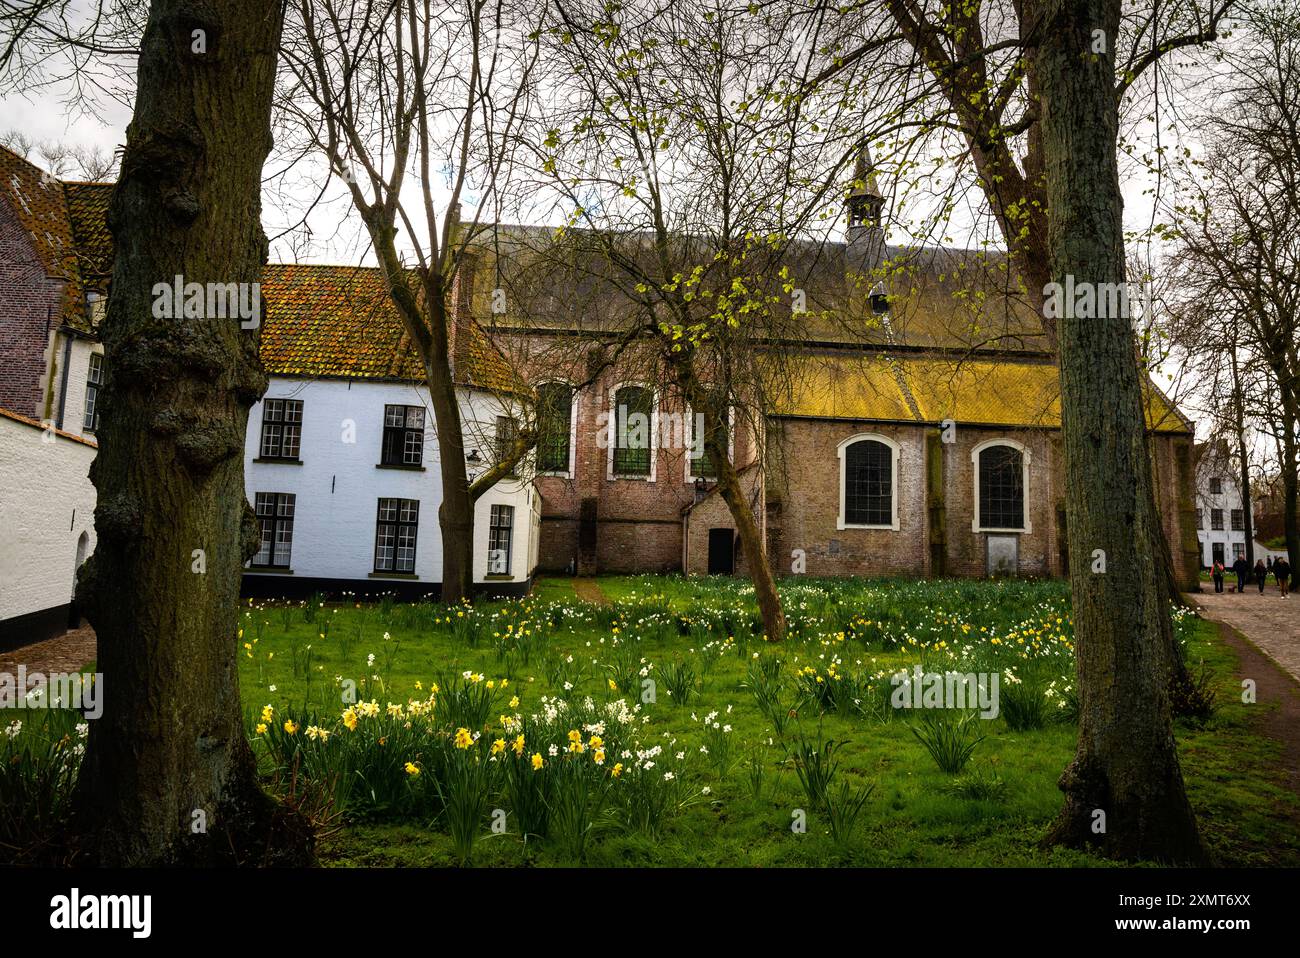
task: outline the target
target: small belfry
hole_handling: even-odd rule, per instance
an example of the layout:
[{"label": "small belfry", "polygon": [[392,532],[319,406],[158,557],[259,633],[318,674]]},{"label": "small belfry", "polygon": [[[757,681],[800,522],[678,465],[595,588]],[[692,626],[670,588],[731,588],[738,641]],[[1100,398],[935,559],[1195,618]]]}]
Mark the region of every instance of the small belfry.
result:
[{"label": "small belfry", "polygon": [[864,143],[860,148],[855,161],[853,186],[846,199],[848,225],[850,229],[863,227],[875,229],[880,229],[885,198],[878,187],[873,164],[868,146]]}]

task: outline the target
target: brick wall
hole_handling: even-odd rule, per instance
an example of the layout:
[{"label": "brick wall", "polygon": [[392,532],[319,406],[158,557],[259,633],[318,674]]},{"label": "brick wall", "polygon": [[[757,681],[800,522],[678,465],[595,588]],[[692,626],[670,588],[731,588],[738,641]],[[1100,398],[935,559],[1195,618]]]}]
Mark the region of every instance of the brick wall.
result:
[{"label": "brick wall", "polygon": [[1059,552],[1056,505],[1063,492],[1058,434],[1045,430],[992,430],[958,426],[952,443],[942,443],[947,545],[945,563],[947,575],[982,576],[987,572],[987,533],[973,531],[972,524],[975,517],[975,469],[971,453],[988,440],[1009,439],[1025,447],[1029,459],[1026,516],[1030,531],[1019,534],[1019,566],[1021,574],[1040,575],[1059,574]]},{"label": "brick wall", "polygon": [[[716,490],[704,497],[691,508],[685,517],[682,568],[689,574],[704,574],[708,573],[710,530],[724,528],[732,531],[734,544],[734,572],[739,575],[749,575],[750,569],[749,562],[735,533],[735,524],[728,505]],[[751,504],[761,539],[766,539],[766,491],[763,487],[764,472],[757,468],[741,470],[738,478],[746,501]],[[782,571],[780,555],[773,555],[771,559],[778,574]]]},{"label": "brick wall", "polygon": [[[771,537],[777,543],[776,572],[789,572],[792,552],[797,549],[805,552],[807,575],[838,575],[927,574],[929,567],[925,486],[925,428],[918,426],[814,420],[783,420],[769,433],[768,484],[773,524],[780,531]],[[898,444],[898,530],[838,528],[840,512],[840,459],[836,447],[858,434],[880,435]]]},{"label": "brick wall", "polygon": [[[682,428],[686,413],[681,403],[663,389],[664,377],[649,351],[631,350],[575,396],[576,412],[571,439],[573,467],[571,475],[537,477],[542,497],[541,568],[560,572],[575,562],[580,573],[608,572],[679,571],[682,567],[683,531],[682,510],[696,499],[694,482],[687,479],[687,451],[683,446]],[[612,388],[625,384],[643,384],[658,388],[658,422],[653,428],[653,473],[649,479],[611,477],[608,432]],[[571,382],[586,382],[593,343],[542,335],[497,334],[494,338],[531,383],[553,378]],[[580,547],[583,501],[594,501],[596,521],[594,550],[585,551]],[[732,459],[742,465],[752,457],[754,444],[738,422]]]},{"label": "brick wall", "polygon": [[[807,575],[986,575],[988,533],[974,530],[975,474],[972,453],[987,440],[1009,439],[1023,446],[1028,458],[1027,531],[1018,535],[1019,572],[1028,575],[1062,575],[1065,571],[1063,520],[1064,477],[1059,432],[1048,429],[996,429],[958,426],[951,442],[941,442],[933,425],[782,418],[773,422],[766,449],[765,524],[774,572],[789,572],[794,549],[804,550]],[[609,389],[617,383],[661,383],[651,357],[631,351],[577,396],[572,475],[538,477],[542,495],[541,568],[562,571],[575,562],[579,572],[706,571],[708,528],[734,527],[724,503],[715,497],[695,506],[687,523],[682,510],[696,500],[694,484],[687,481],[683,449],[657,448],[653,481],[609,478],[609,450],[598,443],[602,415],[610,412]],[[870,433],[892,440],[898,447],[898,529],[840,529],[840,443],[856,435]],[[1176,450],[1188,437],[1162,434],[1155,439],[1154,465],[1163,526],[1171,544],[1176,572],[1188,583],[1195,560],[1185,542],[1190,514],[1183,485],[1190,480]],[[586,379],[591,344],[554,336],[497,334],[507,354],[533,383],[549,377],[574,382]],[[748,430],[737,425],[733,460],[742,465],[752,460],[757,446]],[[584,500],[592,504],[596,518],[594,548],[583,552],[581,519]],[[681,406],[664,397],[658,408],[665,413],[681,412]]]},{"label": "brick wall", "polygon": [[0,405],[23,415],[41,418],[45,415],[42,383],[47,367],[50,316],[56,316],[62,293],[62,282],[49,279],[31,244],[30,237],[20,224],[8,202],[0,202],[0,355],[5,359],[0,365]]}]

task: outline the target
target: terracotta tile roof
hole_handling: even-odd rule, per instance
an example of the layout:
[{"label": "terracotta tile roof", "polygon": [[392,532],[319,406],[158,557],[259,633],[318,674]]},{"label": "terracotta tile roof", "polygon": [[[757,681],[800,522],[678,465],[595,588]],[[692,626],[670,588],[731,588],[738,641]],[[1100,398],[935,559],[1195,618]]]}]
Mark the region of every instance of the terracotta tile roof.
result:
[{"label": "terracotta tile roof", "polygon": [[[388,294],[382,272],[375,267],[307,265],[267,265],[261,285],[266,314],[261,332],[261,355],[268,374],[424,381],[423,365]],[[508,362],[472,319],[463,318],[458,325],[453,362],[457,383],[497,391],[512,391],[522,386]]]},{"label": "terracotta tile roof", "polygon": [[82,279],[86,286],[104,291],[111,276],[113,255],[112,240],[106,224],[108,206],[115,184],[105,183],[64,182],[64,190]]},{"label": "terracotta tile roof", "polygon": [[[424,381],[423,367],[376,268],[309,265],[267,265],[261,286],[266,315],[261,334],[261,353],[268,372],[282,375],[333,376]],[[113,247],[106,220],[114,183],[62,182],[0,146],[0,195],[9,202],[30,234],[49,276],[67,279],[65,322],[87,331],[91,330],[83,297],[85,289],[105,290],[112,271]],[[459,320],[452,360],[457,383],[495,391],[522,391],[528,388],[474,320],[466,316]]]},{"label": "terracotta tile roof", "polygon": [[[0,406],[0,416],[43,431],[46,427],[38,420],[18,413]],[[97,449],[97,442],[61,429],[52,429],[53,433],[58,436]]]},{"label": "terracotta tile roof", "polygon": [[61,311],[58,321],[85,330],[89,330],[71,223],[63,183],[56,177],[42,170],[7,148],[0,147],[0,198],[7,203],[28,235],[36,254],[49,277],[65,281]]},{"label": "terracotta tile roof", "polygon": [[[1060,428],[1059,375],[1055,364],[1020,360],[954,362],[944,360],[831,354],[810,356],[795,364],[783,363],[782,374],[793,367],[789,393],[774,392],[778,414],[797,417],[936,422],[951,418],[959,424],[1016,427]],[[1158,388],[1148,382],[1146,391],[1148,427],[1159,432],[1191,433],[1191,427]],[[915,415],[908,400],[916,404]]]}]

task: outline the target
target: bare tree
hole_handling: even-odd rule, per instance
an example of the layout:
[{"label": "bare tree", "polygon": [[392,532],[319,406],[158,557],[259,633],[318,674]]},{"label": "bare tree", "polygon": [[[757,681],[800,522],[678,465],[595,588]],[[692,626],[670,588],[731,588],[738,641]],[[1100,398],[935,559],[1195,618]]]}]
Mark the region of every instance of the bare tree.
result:
[{"label": "bare tree", "polygon": [[[639,343],[646,381],[655,382],[667,405],[696,420],[684,433],[703,439],[694,456],[706,463],[735,526],[769,639],[783,638],[785,625],[753,492],[740,467],[765,460],[765,423],[781,389],[790,389],[791,367],[775,344],[800,338],[815,305],[807,301],[805,277],[843,208],[845,175],[860,146],[841,100],[803,94],[814,36],[791,29],[785,8],[756,9],[724,0],[688,10],[640,5],[614,8],[581,0],[557,0],[547,23],[546,128],[536,151],[540,195],[555,198],[549,212],[565,224],[532,250],[573,285],[592,278],[617,304],[619,330]],[[734,436],[742,432],[750,444],[746,462],[734,461]],[[627,437],[620,410],[614,410],[615,442]],[[823,12],[819,26],[829,34],[835,18]]]},{"label": "bare tree", "polygon": [[[1284,536],[1290,556],[1300,555],[1297,503],[1300,482],[1300,334],[1300,151],[1300,3],[1250,5],[1243,13],[1245,39],[1229,55],[1235,81],[1204,115],[1205,157],[1184,160],[1181,170],[1184,198],[1169,209],[1184,293],[1177,333],[1203,365],[1226,368],[1242,466],[1246,464],[1246,405],[1277,443],[1284,507]],[[1265,384],[1247,403],[1245,397],[1256,372]]]},{"label": "bare tree", "polygon": [[436,426],[442,484],[439,518],[443,547],[442,600],[455,603],[472,593],[473,504],[498,481],[509,476],[537,441],[524,387],[498,390],[498,396],[515,404],[516,427],[507,446],[487,445],[497,451],[488,467],[470,482],[466,462],[466,440],[453,365],[457,315],[468,303],[475,270],[468,249],[485,230],[476,217],[462,218],[462,206],[472,200],[482,210],[492,210],[511,160],[515,135],[527,108],[539,44],[526,25],[538,15],[524,5],[478,0],[298,0],[286,44],[286,57],[293,79],[279,102],[295,123],[292,133],[314,148],[344,185],[360,218],[402,321],[422,360]]}]

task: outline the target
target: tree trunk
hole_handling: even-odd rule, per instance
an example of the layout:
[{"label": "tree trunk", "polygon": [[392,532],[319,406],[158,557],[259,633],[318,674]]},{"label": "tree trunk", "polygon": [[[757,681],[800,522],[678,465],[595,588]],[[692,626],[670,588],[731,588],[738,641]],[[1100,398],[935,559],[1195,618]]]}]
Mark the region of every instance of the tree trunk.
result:
[{"label": "tree trunk", "polygon": [[1237,358],[1235,342],[1230,345],[1230,363],[1233,385],[1233,397],[1234,429],[1241,472],[1240,476],[1243,506],[1246,556],[1247,562],[1253,569],[1255,560],[1254,551],[1254,533],[1249,474],[1249,456],[1246,440],[1245,405]]},{"label": "tree trunk", "polygon": [[453,369],[451,332],[453,320],[447,301],[449,285],[438,270],[426,272],[421,278],[420,297],[409,287],[410,271],[404,266],[394,244],[395,230],[391,225],[391,212],[378,204],[362,211],[376,256],[387,277],[389,294],[421,356],[436,429],[442,492],[438,519],[442,542],[441,602],[455,604],[473,596],[473,527],[474,505],[467,476],[462,425]]},{"label": "tree trunk", "polygon": [[111,866],[183,863],[304,863],[311,860],[311,834],[303,820],[261,792],[241,713],[237,666],[239,589],[243,564],[256,546],[256,525],[244,492],[243,453],[249,406],[266,390],[256,331],[241,328],[240,317],[155,318],[155,283],[259,283],[268,245],[260,225],[260,178],[271,143],[270,110],[281,24],[278,8],[251,0],[196,7],[181,0],[154,0],[141,45],[135,110],[108,219],[117,255],[103,336],[108,374],[99,449],[90,473],[97,490],[97,549],[81,575],[78,599],[96,630],[107,708],[91,728],[76,798],[79,827],[95,860]]},{"label": "tree trunk", "polygon": [[[1066,804],[1044,842],[1091,848],[1113,858],[1201,863],[1205,855],[1185,792],[1174,742],[1165,677],[1170,621],[1149,548],[1157,527],[1133,334],[1129,317],[1076,318],[1068,313],[1060,319],[1061,394],[1070,552],[1081,557],[1105,550],[1105,573],[1095,574],[1089,561],[1071,564],[1080,714],[1077,754],[1060,779]],[[1059,283],[1072,274],[1076,284],[1125,282],[1121,199],[1116,159],[1117,111],[1114,95],[1114,42],[1119,29],[1120,0],[1048,0],[1037,62],[1043,94],[1042,135],[1047,182],[1052,275]]]},{"label": "tree trunk", "polygon": [[1298,506],[1300,478],[1297,473],[1300,457],[1298,453],[1296,436],[1298,416],[1294,410],[1288,409],[1285,416],[1282,444],[1282,470],[1284,502],[1284,535],[1293,577],[1299,574],[1295,571],[1300,564],[1300,525],[1298,521]]},{"label": "tree trunk", "polygon": [[452,322],[441,294],[433,308],[441,310],[442,321],[431,322],[434,361],[425,368],[438,436],[438,444],[443,492],[439,513],[443,561],[441,596],[444,603],[459,603],[473,595],[473,548],[474,500],[471,496],[466,466],[463,432],[451,358],[448,332]]},{"label": "tree trunk", "polygon": [[[756,597],[768,641],[776,642],[783,641],[786,631],[786,621],[770,563],[765,541],[739,481],[738,472],[730,459],[720,431],[712,429],[705,434],[704,449],[717,475],[718,491],[727,505],[741,542],[743,553],[747,558]],[[668,358],[681,392],[694,409],[704,409],[708,401],[706,392],[699,382],[691,365],[690,353],[684,351],[672,352],[673,342],[666,343]]]}]

